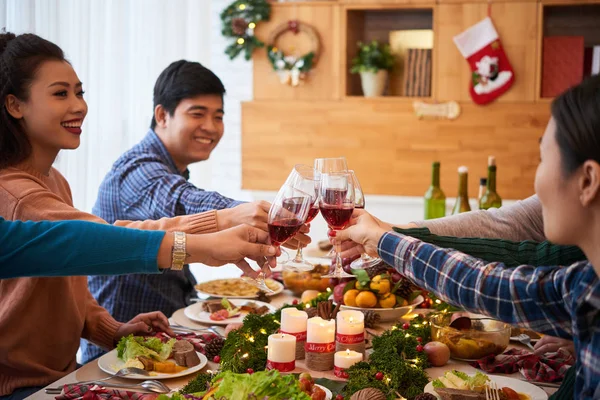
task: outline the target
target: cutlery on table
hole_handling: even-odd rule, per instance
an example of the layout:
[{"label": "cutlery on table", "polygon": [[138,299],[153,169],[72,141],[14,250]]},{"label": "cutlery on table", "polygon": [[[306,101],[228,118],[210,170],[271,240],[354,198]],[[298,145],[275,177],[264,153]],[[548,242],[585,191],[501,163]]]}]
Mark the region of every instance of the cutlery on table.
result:
[{"label": "cutlery on table", "polygon": [[535,351],[535,349],[533,345],[531,343],[531,339],[528,335],[524,334],[520,334],[513,339],[515,339],[521,343],[528,346],[531,350]]}]

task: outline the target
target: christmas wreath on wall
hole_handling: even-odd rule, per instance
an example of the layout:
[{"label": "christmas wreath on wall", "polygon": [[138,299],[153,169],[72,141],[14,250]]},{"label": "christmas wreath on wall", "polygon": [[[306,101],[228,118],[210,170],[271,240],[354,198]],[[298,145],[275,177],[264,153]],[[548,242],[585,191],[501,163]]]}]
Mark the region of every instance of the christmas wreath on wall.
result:
[{"label": "christmas wreath on wall", "polygon": [[[307,74],[316,64],[320,55],[321,49],[321,45],[318,33],[313,27],[308,24],[300,22],[296,20],[291,20],[287,22],[280,24],[271,34],[269,38],[269,44],[267,48],[267,54],[273,68],[279,75],[281,83],[296,86],[305,79]],[[302,33],[307,35],[311,43],[311,50],[307,53],[301,56],[291,55],[287,55],[279,48],[276,45],[278,38],[289,31],[295,35]]]},{"label": "christmas wreath on wall", "polygon": [[245,53],[245,59],[250,61],[253,51],[257,48],[263,47],[264,43],[254,36],[254,30],[259,22],[270,20],[271,6],[266,0],[236,0],[226,8],[223,11],[220,16],[222,23],[222,33],[224,37],[234,39],[225,50],[225,52],[231,60],[237,57],[241,52]]}]

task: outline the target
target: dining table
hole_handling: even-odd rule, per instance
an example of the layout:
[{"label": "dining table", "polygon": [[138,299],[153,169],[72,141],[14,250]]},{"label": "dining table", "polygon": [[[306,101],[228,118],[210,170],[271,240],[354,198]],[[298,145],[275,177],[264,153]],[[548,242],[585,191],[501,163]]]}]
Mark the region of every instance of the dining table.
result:
[{"label": "dining table", "polygon": [[[27,398],[34,399],[54,399],[56,394],[46,394],[44,389],[60,387],[68,383],[101,379],[111,376],[99,368],[98,360],[94,360],[49,385]],[[425,370],[431,380],[444,375],[447,371],[458,370],[472,375],[478,370],[466,362],[451,359],[447,364],[441,367],[432,367]],[[217,371],[219,366],[210,359],[207,364],[202,370],[190,375],[168,379],[161,379],[170,389],[177,390],[186,385],[196,374],[210,370]],[[183,308],[176,311],[169,319],[172,324],[188,328],[192,330],[206,328],[207,325],[188,319]],[[384,331],[401,321],[408,321],[420,313],[428,313],[430,309],[415,309],[403,316],[400,321],[386,322],[379,323],[377,329],[367,329],[367,338],[371,335],[375,335]],[[333,370],[321,372],[307,370],[304,360],[296,360],[296,368],[292,373],[310,372],[312,378],[326,378],[332,380],[341,380],[333,374]],[[271,298],[271,305],[278,308],[286,304],[291,304],[297,297],[287,289]],[[110,383],[130,384],[136,382],[126,378],[113,378]],[[523,380],[524,376],[517,372],[513,374],[494,374]],[[558,389],[549,387],[542,387],[544,391],[550,395]],[[521,344],[510,342],[509,348],[527,348]]]}]

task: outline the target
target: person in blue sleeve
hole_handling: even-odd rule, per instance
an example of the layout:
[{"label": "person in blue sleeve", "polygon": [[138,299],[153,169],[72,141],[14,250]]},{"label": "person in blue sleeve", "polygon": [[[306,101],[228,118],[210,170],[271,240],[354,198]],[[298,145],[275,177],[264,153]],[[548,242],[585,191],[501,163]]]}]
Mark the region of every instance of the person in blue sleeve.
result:
[{"label": "person in blue sleeve", "polygon": [[500,263],[488,263],[451,249],[444,249],[386,229],[387,225],[363,211],[355,211],[350,227],[336,233],[335,240],[350,240],[361,245],[367,253],[378,256],[417,284],[439,295],[442,299],[467,310],[488,315],[514,325],[519,325],[553,336],[574,340],[576,355],[575,400],[600,399],[600,277],[600,126],[600,76],[595,76],[570,89],[555,99],[552,105],[552,116],[540,144],[541,159],[535,177],[535,189],[542,207],[545,236],[553,243],[580,247],[588,259],[560,268],[556,266],[538,267],[524,265],[511,269]]},{"label": "person in blue sleeve", "polygon": [[[7,221],[0,217],[0,280],[21,277],[39,277],[141,273],[158,274],[160,270],[170,268],[172,264],[173,235],[162,231],[147,231],[83,221],[35,222]],[[268,244],[268,233],[253,227],[242,225],[216,233],[200,235],[186,235],[186,252],[188,256],[188,262],[198,262],[213,266],[218,266],[230,263],[236,264],[246,275],[253,276],[257,274],[244,259],[247,258],[262,261],[268,256],[272,267],[276,266],[273,257],[276,253],[276,249]]]}]

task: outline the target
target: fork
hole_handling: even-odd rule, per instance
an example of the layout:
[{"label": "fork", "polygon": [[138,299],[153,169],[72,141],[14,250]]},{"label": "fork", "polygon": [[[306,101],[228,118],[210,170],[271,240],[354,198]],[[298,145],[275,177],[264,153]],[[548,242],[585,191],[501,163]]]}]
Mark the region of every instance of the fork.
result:
[{"label": "fork", "polygon": [[217,335],[218,336],[224,337],[224,334],[218,330],[220,327],[214,325],[209,327],[195,328],[191,328],[178,324],[171,323],[170,326],[175,333],[183,333],[206,332],[211,332]]},{"label": "fork", "polygon": [[528,346],[531,350],[535,351],[535,349],[532,345],[531,343],[531,339],[528,335],[524,334],[521,334],[515,337],[515,339],[521,343]]},{"label": "fork", "polygon": [[490,382],[489,384],[485,386],[485,396],[486,400],[500,400],[500,397],[499,390],[496,383],[494,382]]},{"label": "fork", "polygon": [[[113,383],[103,382],[98,385],[105,387],[118,388],[132,389],[141,388],[147,390],[151,392],[163,394],[169,393],[171,390],[170,388],[161,382],[156,380],[146,380],[136,384],[129,384]],[[48,394],[58,394],[62,393],[62,387],[57,387],[53,388],[48,388],[44,390]],[[71,384],[65,384],[67,385],[71,385],[75,384],[80,385],[92,384],[96,384],[100,381],[88,381],[86,382],[79,382]]]}]

